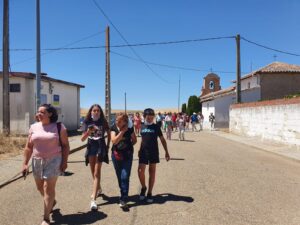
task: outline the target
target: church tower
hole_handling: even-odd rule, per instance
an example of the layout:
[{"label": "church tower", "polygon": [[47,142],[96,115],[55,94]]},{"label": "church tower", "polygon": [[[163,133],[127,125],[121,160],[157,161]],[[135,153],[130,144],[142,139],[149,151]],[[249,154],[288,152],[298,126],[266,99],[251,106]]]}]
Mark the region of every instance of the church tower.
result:
[{"label": "church tower", "polygon": [[208,73],[204,78],[203,84],[200,97],[201,97],[210,93],[215,92],[221,90],[220,81],[220,77],[216,74],[212,73]]}]

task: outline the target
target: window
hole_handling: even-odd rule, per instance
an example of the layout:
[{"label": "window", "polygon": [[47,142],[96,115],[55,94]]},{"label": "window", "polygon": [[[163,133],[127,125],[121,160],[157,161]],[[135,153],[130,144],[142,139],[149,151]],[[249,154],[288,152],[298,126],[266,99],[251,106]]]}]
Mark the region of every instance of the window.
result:
[{"label": "window", "polygon": [[248,81],[248,89],[250,89],[251,85],[250,81],[249,83]]},{"label": "window", "polygon": [[212,91],[214,88],[214,81],[210,81],[209,83],[209,87]]},{"label": "window", "polygon": [[207,110],[209,110],[209,103],[207,103]]},{"label": "window", "polygon": [[41,94],[41,104],[47,104],[47,95],[45,94]]},{"label": "window", "polygon": [[18,83],[14,84],[10,84],[10,92],[21,92],[21,85]]}]

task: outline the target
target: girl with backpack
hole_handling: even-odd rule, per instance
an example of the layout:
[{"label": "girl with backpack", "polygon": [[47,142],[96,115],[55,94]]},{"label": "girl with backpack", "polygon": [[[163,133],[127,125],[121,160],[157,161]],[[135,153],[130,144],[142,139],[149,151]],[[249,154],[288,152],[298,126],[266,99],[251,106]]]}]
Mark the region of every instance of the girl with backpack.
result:
[{"label": "girl with backpack", "polygon": [[50,224],[50,214],[56,204],[55,195],[55,188],[58,177],[66,170],[69,152],[69,145],[67,131],[65,127],[62,123],[57,123],[58,115],[56,109],[49,104],[44,104],[39,107],[36,117],[37,122],[31,125],[28,138],[24,152],[24,159],[22,171],[25,180],[29,168],[28,164],[32,155],[32,168],[33,174],[37,188],[44,200],[44,215],[42,225],[46,225]]}]

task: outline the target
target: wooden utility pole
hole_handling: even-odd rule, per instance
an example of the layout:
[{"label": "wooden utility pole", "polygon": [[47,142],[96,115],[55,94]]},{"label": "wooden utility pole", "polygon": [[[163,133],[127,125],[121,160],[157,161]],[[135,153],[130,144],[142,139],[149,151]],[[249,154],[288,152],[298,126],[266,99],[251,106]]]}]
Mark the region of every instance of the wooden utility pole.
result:
[{"label": "wooden utility pole", "polygon": [[9,86],[9,35],[9,0],[4,0],[3,3],[3,55],[3,125],[3,133],[7,135],[11,134],[10,133],[10,100],[9,91],[10,93]]},{"label": "wooden utility pole", "polygon": [[41,103],[41,58],[40,39],[40,0],[36,0],[36,111],[38,111],[38,109]]},{"label": "wooden utility pole", "polygon": [[236,42],[237,58],[237,62],[236,67],[237,65],[236,71],[237,75],[236,73],[236,103],[241,103],[241,70],[240,53],[240,36],[239,33],[236,37]]},{"label": "wooden utility pole", "polygon": [[107,120],[110,125],[111,122],[111,96],[110,77],[110,33],[109,26],[107,26],[106,31],[106,66],[105,85],[105,112]]}]

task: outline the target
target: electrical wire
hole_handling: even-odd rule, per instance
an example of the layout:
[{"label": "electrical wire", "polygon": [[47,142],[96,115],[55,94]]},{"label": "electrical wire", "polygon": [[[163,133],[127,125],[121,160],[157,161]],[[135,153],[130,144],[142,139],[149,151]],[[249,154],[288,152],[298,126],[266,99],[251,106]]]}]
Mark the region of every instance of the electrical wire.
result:
[{"label": "electrical wire", "polygon": [[[59,51],[68,47],[84,41],[91,38],[96,36],[105,32],[106,31],[101,31],[96,33],[95,33],[88,36],[82,38],[78,40],[67,44],[59,48],[51,49],[51,51],[50,52],[46,52],[40,55],[42,55],[42,56],[53,53],[57,51]],[[25,62],[30,61],[36,58],[37,57],[30,57],[32,58],[28,58],[15,63],[12,65],[16,65],[21,64]],[[28,51],[32,51],[36,49],[22,49]],[[15,49],[15,51],[20,51],[20,49]],[[9,50],[12,51],[12,49]],[[45,50],[47,49],[42,49]],[[50,50],[49,48],[48,50]]]},{"label": "electrical wire", "polygon": [[[216,37],[208,38],[190,39],[186,40],[170,41],[154,42],[146,43],[126,44],[120,45],[122,44],[116,45],[110,45],[110,48],[114,48],[133,47],[137,47],[150,46],[161,45],[180,44],[184,43],[197,42],[207,41],[214,40],[226,39],[231,38],[235,38],[233,37],[230,36],[226,37]],[[67,50],[77,50],[92,49],[96,49],[105,48],[105,46],[84,46],[82,47],[74,47],[70,48],[66,47],[54,48],[49,48],[43,49],[41,50],[48,51]],[[21,48],[17,49],[10,49],[10,51],[33,51],[36,49],[26,48]]]},{"label": "electrical wire", "polygon": [[93,1],[95,5],[102,14],[108,21],[113,27],[117,32],[119,35],[128,46],[137,58],[141,61],[142,61],[145,66],[157,77],[166,83],[171,83],[169,82],[161,76],[149,66],[141,56],[136,52],[132,46],[130,46],[129,42],[127,40],[122,34],[119,30],[114,24],[111,20],[106,14],[104,11],[96,1],[97,0],[93,0]]},{"label": "electrical wire", "polygon": [[243,37],[241,37],[241,40],[243,40],[249,43],[265,49],[266,49],[280,53],[294,56],[300,57],[300,54],[293,53],[286,51],[280,50],[270,47],[257,43],[253,41],[251,41]]},{"label": "electrical wire", "polygon": [[[171,65],[158,63],[146,61],[148,64],[158,66],[165,67],[173,69],[185,70],[188,71],[205,72],[225,73],[231,74],[235,74],[237,72],[227,71],[214,71],[201,69],[185,67]],[[140,62],[140,60],[136,58],[113,51],[111,51],[111,53],[117,55],[131,60]]]}]

